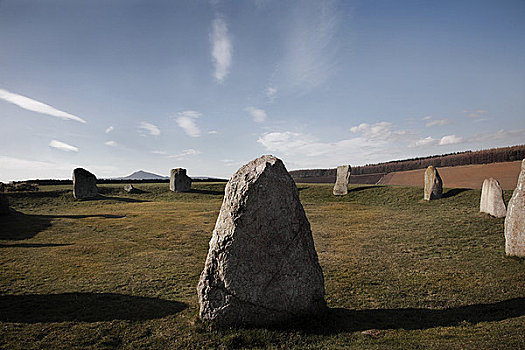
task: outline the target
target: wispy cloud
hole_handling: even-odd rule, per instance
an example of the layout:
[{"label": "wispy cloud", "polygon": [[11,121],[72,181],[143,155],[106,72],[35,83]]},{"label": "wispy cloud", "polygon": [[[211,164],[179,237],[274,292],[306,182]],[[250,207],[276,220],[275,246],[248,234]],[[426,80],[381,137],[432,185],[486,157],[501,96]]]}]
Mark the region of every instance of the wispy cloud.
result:
[{"label": "wispy cloud", "polygon": [[442,126],[447,125],[451,123],[451,120],[449,119],[438,119],[430,121],[425,124],[426,127],[438,126]]},{"label": "wispy cloud", "polygon": [[245,108],[245,111],[249,113],[254,121],[258,123],[261,123],[265,121],[267,117],[267,115],[265,111],[261,109],[256,108],[252,106],[250,106]]},{"label": "wispy cloud", "polygon": [[166,158],[173,158],[179,160],[185,159],[191,156],[199,155],[203,153],[202,152],[198,150],[192,149],[187,149],[175,155],[166,156],[168,157]]},{"label": "wispy cloud", "polygon": [[446,135],[448,136],[443,136],[439,142],[439,145],[445,145],[458,144],[464,142],[464,139],[455,135]]},{"label": "wispy cloud", "polygon": [[86,121],[79,117],[57,109],[51,106],[46,104],[24,96],[14,93],[8,91],[0,88],[0,99],[9,102],[18,106],[24,109],[35,112],[48,115],[62,119],[67,120],[72,120],[83,123],[86,123]]},{"label": "wispy cloud", "polygon": [[422,120],[429,120],[433,118],[431,115],[428,115],[424,117],[423,116]]},{"label": "wispy cloud", "polygon": [[155,151],[151,151],[152,154],[155,154],[164,155],[168,152],[156,150]]},{"label": "wispy cloud", "polygon": [[176,119],[177,123],[185,132],[188,136],[195,137],[199,137],[201,133],[200,129],[196,126],[195,120],[201,116],[200,112],[189,110],[187,111],[183,111],[178,113],[178,117]]},{"label": "wispy cloud", "polygon": [[150,135],[157,136],[161,133],[159,129],[156,125],[144,121],[140,123],[139,129],[140,129],[142,133],[146,132]]},{"label": "wispy cloud", "polygon": [[52,140],[49,144],[50,147],[61,150],[65,151],[69,151],[78,152],[79,150],[79,148],[57,140]]},{"label": "wispy cloud", "polygon": [[114,130],[114,127],[113,126],[109,126],[105,131],[105,133],[109,133]]},{"label": "wispy cloud", "polygon": [[228,27],[226,21],[220,16],[213,20],[212,25],[212,30],[210,34],[211,48],[211,53],[214,66],[214,76],[219,83],[223,82],[227,75],[228,75],[232,60],[233,45],[228,32]]},{"label": "wispy cloud", "polygon": [[335,1],[316,1],[308,3],[310,6],[303,6],[299,3],[295,9],[289,22],[291,27],[287,39],[287,51],[285,55],[285,61],[283,65],[284,73],[288,80],[287,84],[293,88],[297,88],[309,90],[321,85],[331,77],[337,69],[336,57],[339,50],[339,45],[336,39],[340,21],[340,12]]},{"label": "wispy cloud", "polygon": [[466,117],[471,118],[478,118],[488,113],[488,111],[479,109],[479,110],[472,111],[468,111],[468,110],[463,111],[466,115]]},{"label": "wispy cloud", "polygon": [[270,86],[268,86],[265,91],[266,96],[270,101],[274,101],[278,90],[274,87]]},{"label": "wispy cloud", "polygon": [[360,125],[349,128],[352,133],[362,133],[363,137],[369,140],[380,141],[387,141],[393,138],[398,138],[406,134],[406,131],[402,130],[393,130],[393,123],[384,121],[386,122],[379,122],[374,124],[362,123]]},{"label": "wispy cloud", "polygon": [[105,145],[112,147],[118,146],[116,145],[118,144],[114,141],[109,141],[105,142]]},{"label": "wispy cloud", "polygon": [[218,131],[214,130],[211,130],[209,131],[208,132],[209,135],[214,135],[218,134]]}]

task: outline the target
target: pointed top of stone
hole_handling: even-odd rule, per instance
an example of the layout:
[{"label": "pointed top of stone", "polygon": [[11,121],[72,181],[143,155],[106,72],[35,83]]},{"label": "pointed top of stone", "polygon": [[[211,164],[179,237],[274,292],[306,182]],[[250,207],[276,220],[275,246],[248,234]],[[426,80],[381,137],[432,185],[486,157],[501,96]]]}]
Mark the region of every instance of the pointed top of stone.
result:
[{"label": "pointed top of stone", "polygon": [[433,200],[438,199],[442,197],[443,187],[442,180],[437,169],[430,165],[425,171],[424,194],[424,200]]},{"label": "pointed top of stone", "polygon": [[315,249],[310,226],[300,201],[297,187],[281,161],[273,156],[266,155],[253,160],[240,168],[231,178],[226,186],[224,199],[209,246],[208,256],[198,286],[198,291],[201,319],[221,326],[244,325],[254,325],[263,326],[281,323],[293,318],[319,312],[325,308],[324,293],[324,280]]}]

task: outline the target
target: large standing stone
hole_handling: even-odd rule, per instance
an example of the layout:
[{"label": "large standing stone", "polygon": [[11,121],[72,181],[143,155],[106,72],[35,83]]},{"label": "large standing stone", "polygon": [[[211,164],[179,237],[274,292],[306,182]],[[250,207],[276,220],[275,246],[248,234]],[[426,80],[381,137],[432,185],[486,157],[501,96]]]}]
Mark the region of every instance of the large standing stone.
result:
[{"label": "large standing stone", "polygon": [[443,186],[442,180],[436,168],[429,166],[425,172],[424,195],[424,200],[432,200],[442,198]]},{"label": "large standing stone", "polygon": [[198,286],[198,293],[201,319],[223,326],[234,325],[251,325],[262,326],[280,323],[295,317],[318,312],[325,308],[323,275],[315,249],[310,226],[299,198],[297,187],[281,161],[273,156],[262,156],[241,167],[232,177],[226,186],[224,199],[209,246],[208,256]]},{"label": "large standing stone", "polygon": [[521,171],[519,176],[517,185],[509,202],[505,222],[505,251],[507,255],[525,257],[525,159],[523,159],[521,167]]},{"label": "large standing stone", "polygon": [[9,209],[9,203],[8,198],[6,195],[2,194],[0,194],[0,215],[5,215],[9,214],[10,210]]},{"label": "large standing stone", "polygon": [[503,197],[503,192],[501,187],[498,181],[492,178],[484,180],[482,187],[481,197],[480,204],[480,212],[487,213],[498,218],[505,217],[506,213],[506,209]]},{"label": "large standing stone", "polygon": [[96,185],[96,179],[95,175],[86,170],[82,168],[76,168],[73,172],[73,194],[74,198],[78,199],[82,199],[93,198],[98,196],[98,189]]},{"label": "large standing stone", "polygon": [[187,192],[191,190],[191,182],[192,182],[191,178],[186,175],[186,169],[180,168],[171,169],[170,176],[170,190],[176,192]]},{"label": "large standing stone", "polygon": [[351,172],[351,168],[350,165],[343,165],[337,167],[337,173],[336,182],[333,189],[333,194],[336,195],[346,195],[348,192],[348,186]]}]

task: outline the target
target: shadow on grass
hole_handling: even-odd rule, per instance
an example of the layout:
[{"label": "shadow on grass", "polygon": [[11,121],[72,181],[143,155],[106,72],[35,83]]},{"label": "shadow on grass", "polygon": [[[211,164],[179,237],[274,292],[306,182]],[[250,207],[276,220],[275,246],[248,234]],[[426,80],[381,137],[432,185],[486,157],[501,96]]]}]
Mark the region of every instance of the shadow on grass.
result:
[{"label": "shadow on grass", "polygon": [[375,185],[371,185],[369,186],[364,186],[354,187],[348,190],[348,192],[357,192],[374,188],[382,187],[380,186]]},{"label": "shadow on grass", "polygon": [[83,215],[29,215],[13,210],[12,209],[10,215],[2,216],[0,219],[0,224],[1,228],[0,233],[0,239],[13,240],[22,240],[31,238],[51,226],[52,219],[59,218],[70,218],[74,219],[91,218],[121,219],[127,217],[120,215],[101,214]]},{"label": "shadow on grass", "polygon": [[100,195],[100,194],[96,197],[90,198],[80,199],[80,201],[88,201],[109,200],[113,200],[123,202],[131,203],[135,203],[150,202],[150,201],[124,197],[119,197],[104,195]]},{"label": "shadow on grass", "polygon": [[1,230],[0,231],[0,239],[21,240],[31,238],[40,232],[51,226],[51,218],[39,215],[27,215],[12,209],[10,215],[2,216],[0,219]]},{"label": "shadow on grass", "polygon": [[129,320],[133,321],[157,319],[178,313],[188,307],[184,303],[153,298],[109,293],[64,293],[66,294],[20,295],[6,295],[0,296],[0,321],[5,322],[27,323],[54,322],[96,322],[116,320]]},{"label": "shadow on grass", "polygon": [[224,195],[224,191],[211,190],[199,189],[192,189],[191,188],[190,193],[202,194],[215,195],[219,196],[220,195]]},{"label": "shadow on grass", "polygon": [[408,330],[423,329],[438,327],[455,326],[464,322],[475,324],[482,322],[494,322],[525,315],[525,298],[517,298],[490,304],[477,304],[441,310],[416,308],[396,309],[351,310],[339,308],[330,309],[323,315],[312,319],[306,322],[296,322],[290,327],[315,334],[332,334],[342,332],[362,331],[372,329],[384,330],[389,329],[404,329]]},{"label": "shadow on grass", "polygon": [[0,248],[34,248],[53,247],[66,246],[73,245],[71,244],[64,244],[44,243],[19,243],[15,244],[0,244]]},{"label": "shadow on grass", "polygon": [[449,189],[447,192],[443,193],[442,198],[448,198],[453,197],[463,192],[471,190],[467,188],[452,188],[454,189]]}]

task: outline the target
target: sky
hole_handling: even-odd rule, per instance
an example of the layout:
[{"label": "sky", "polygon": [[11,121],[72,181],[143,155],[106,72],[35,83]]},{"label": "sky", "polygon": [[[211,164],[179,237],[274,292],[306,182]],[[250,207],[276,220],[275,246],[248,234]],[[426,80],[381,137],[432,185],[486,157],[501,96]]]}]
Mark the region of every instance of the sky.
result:
[{"label": "sky", "polygon": [[125,176],[139,169],[167,176],[171,168],[186,168],[190,176],[230,177],[240,166],[266,153],[282,158],[288,170],[335,167],[342,164],[356,165],[469,150],[525,144],[525,0],[482,1],[392,1],[368,0],[324,1],[250,0],[240,1],[32,0],[0,0],[0,181],[45,178],[70,179],[73,169],[81,166],[101,178]]}]

